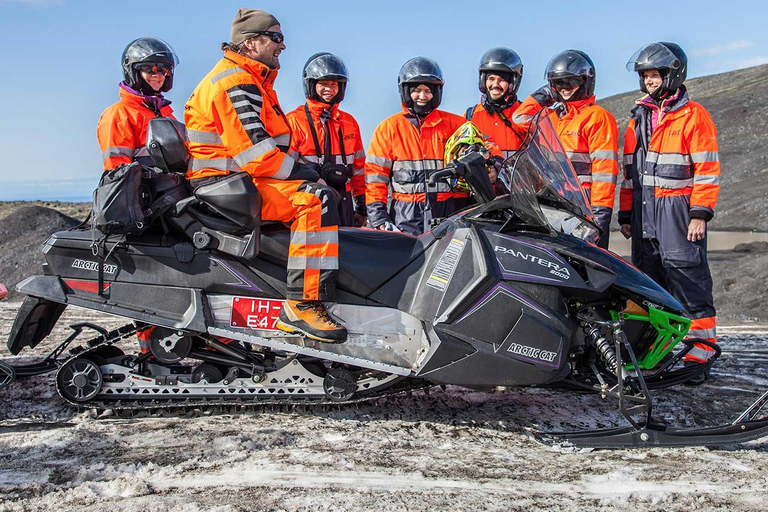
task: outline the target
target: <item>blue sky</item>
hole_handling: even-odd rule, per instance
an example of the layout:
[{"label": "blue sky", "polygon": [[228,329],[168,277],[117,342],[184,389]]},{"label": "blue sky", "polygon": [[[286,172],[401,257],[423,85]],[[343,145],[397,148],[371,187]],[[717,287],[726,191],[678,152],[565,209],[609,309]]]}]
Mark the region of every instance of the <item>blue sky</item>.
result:
[{"label": "blue sky", "polygon": [[623,67],[634,51],[647,42],[663,40],[678,42],[689,55],[689,78],[768,63],[768,31],[764,30],[768,3],[755,1],[676,0],[655,13],[648,8],[662,3],[584,0],[573,2],[488,2],[423,0],[370,2],[285,0],[250,3],[239,1],[45,0],[0,0],[0,200],[89,196],[102,170],[95,129],[101,111],[117,99],[117,84],[122,78],[118,60],[125,45],[138,36],[157,36],[169,41],[180,57],[174,89],[167,94],[180,118],[188,95],[220,57],[220,43],[229,39],[230,23],[239,6],[270,10],[281,22],[287,46],[281,57],[281,68],[276,87],[283,109],[291,110],[304,101],[300,77],[303,64],[316,51],[330,51],[344,58],[352,76],[342,108],[358,118],[366,144],[377,124],[400,108],[395,78],[401,65],[412,56],[424,55],[438,60],[447,78],[442,109],[461,113],[478,100],[476,66],[483,51],[496,45],[514,48],[524,61],[524,76],[520,92],[523,97],[542,85],[544,68],[550,57],[569,47],[589,52],[597,67],[597,98],[637,89],[637,78]]}]

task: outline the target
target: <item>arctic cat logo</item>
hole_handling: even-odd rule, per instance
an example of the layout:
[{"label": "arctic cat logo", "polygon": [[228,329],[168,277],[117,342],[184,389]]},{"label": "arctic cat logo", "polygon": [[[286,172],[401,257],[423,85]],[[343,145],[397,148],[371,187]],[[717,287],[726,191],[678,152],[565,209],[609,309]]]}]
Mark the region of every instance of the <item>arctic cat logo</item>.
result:
[{"label": "arctic cat logo", "polygon": [[557,353],[515,343],[512,343],[508,349],[508,351],[521,356],[532,359],[536,359],[545,362],[553,362],[557,356]]},{"label": "arctic cat logo", "polygon": [[[73,261],[72,268],[80,269],[89,271],[98,272],[99,266],[97,262],[85,260],[77,259]],[[109,274],[114,274],[117,270],[117,265],[105,264],[104,267],[104,273]]]},{"label": "arctic cat logo", "polygon": [[500,246],[495,246],[495,251],[504,253],[542,266],[550,269],[550,273],[564,279],[570,279],[570,272],[566,267],[562,267],[558,264],[535,256],[511,249]]}]

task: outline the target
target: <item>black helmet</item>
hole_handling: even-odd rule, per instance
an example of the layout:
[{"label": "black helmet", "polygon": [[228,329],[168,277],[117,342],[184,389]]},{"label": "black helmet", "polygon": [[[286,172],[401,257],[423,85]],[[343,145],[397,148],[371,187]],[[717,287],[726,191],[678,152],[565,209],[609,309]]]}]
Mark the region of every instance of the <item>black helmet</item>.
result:
[{"label": "black helmet", "polygon": [[644,82],[643,71],[654,69],[658,70],[663,80],[662,85],[651,95],[655,100],[675,92],[682,85],[687,76],[687,56],[680,46],[674,43],[664,42],[647,44],[641,48],[631,57],[626,66],[629,71],[634,71],[638,72],[641,91],[648,93]]},{"label": "black helmet", "polygon": [[135,66],[142,64],[163,64],[169,67],[170,71],[166,78],[162,88],[162,92],[168,92],[173,87],[173,72],[179,61],[174,51],[169,44],[158,38],[147,37],[137,39],[128,44],[122,54],[121,63],[125,83],[131,88],[150,95],[156,94],[141,77]]},{"label": "black helmet", "polygon": [[546,68],[545,74],[545,78],[552,86],[554,81],[559,79],[576,78],[583,78],[583,83],[579,89],[570,99],[575,100],[586,99],[594,94],[595,82],[595,67],[590,57],[582,51],[570,49],[562,52],[554,56],[549,62]]},{"label": "black helmet", "polygon": [[339,91],[333,99],[331,103],[340,103],[344,98],[346,86],[349,79],[349,74],[346,66],[342,60],[337,56],[327,52],[324,52],[315,54],[308,59],[303,69],[302,77],[304,93],[306,98],[318,101],[324,101],[317,95],[316,88],[317,81],[328,80],[338,81],[339,85]]},{"label": "black helmet", "polygon": [[398,75],[398,84],[401,100],[408,108],[413,108],[413,101],[410,95],[413,89],[422,84],[429,84],[433,94],[433,98],[429,106],[429,111],[433,110],[439,106],[441,102],[442,92],[444,81],[442,71],[436,61],[426,57],[416,57],[407,61],[402,67]]},{"label": "black helmet", "polygon": [[485,52],[481,58],[478,68],[479,72],[479,89],[481,93],[487,94],[486,83],[489,74],[499,74],[509,81],[509,91],[506,96],[516,96],[520,85],[523,72],[523,64],[518,54],[509,48],[501,47],[496,47]]}]

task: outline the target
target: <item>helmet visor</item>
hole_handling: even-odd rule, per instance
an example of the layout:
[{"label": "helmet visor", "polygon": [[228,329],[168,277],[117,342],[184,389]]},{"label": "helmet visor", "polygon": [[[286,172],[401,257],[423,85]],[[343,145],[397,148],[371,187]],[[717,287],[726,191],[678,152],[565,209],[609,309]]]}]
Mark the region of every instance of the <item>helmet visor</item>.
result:
[{"label": "helmet visor", "polygon": [[444,83],[442,71],[437,63],[431,59],[420,57],[409,60],[404,64],[399,74],[400,79],[400,83],[438,84],[442,85]]},{"label": "helmet visor", "polygon": [[130,50],[130,56],[134,62],[160,62],[175,66],[179,63],[178,58],[171,46],[164,41],[157,39],[155,40],[149,38],[145,39],[139,39],[132,44]]},{"label": "helmet visor", "polygon": [[349,79],[349,73],[345,64],[340,58],[330,54],[323,54],[310,59],[305,66],[305,76],[310,79],[317,80],[332,80],[340,82],[347,82]]},{"label": "helmet visor", "polygon": [[660,43],[651,43],[637,50],[629,60],[626,65],[627,71],[639,71],[653,69],[667,69],[678,70],[682,65],[680,59],[666,46]]},{"label": "helmet visor", "polygon": [[548,81],[555,79],[569,77],[586,77],[594,75],[594,67],[585,57],[573,51],[569,51],[559,54],[551,59],[546,68],[544,79]]}]

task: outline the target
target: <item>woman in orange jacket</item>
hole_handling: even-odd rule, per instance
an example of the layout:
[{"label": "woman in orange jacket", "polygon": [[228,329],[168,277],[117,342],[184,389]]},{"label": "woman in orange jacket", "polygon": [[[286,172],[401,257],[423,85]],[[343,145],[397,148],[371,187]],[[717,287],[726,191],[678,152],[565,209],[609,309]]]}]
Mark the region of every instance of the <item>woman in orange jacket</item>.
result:
[{"label": "woman in orange jacket", "polygon": [[[462,117],[436,109],[440,104],[444,82],[441,69],[434,60],[424,57],[417,57],[406,62],[399,72],[398,81],[402,103],[402,111],[384,120],[375,130],[367,152],[365,169],[366,197],[369,224],[372,228],[395,230],[417,235],[429,230],[433,218],[447,217],[469,204],[469,192],[453,191],[445,181],[429,185],[429,174],[442,168],[446,140],[466,121]],[[392,189],[392,205],[388,212],[387,205],[390,184]]]},{"label": "woman in orange jacket", "polygon": [[311,56],[304,67],[302,78],[306,103],[286,115],[292,132],[289,154],[298,161],[316,169],[323,180],[339,194],[340,226],[360,227],[366,223],[364,170],[365,156],[358,122],[351,115],[339,109],[339,104],[343,100],[349,76],[346,65],[340,58],[330,53],[323,52]]}]

